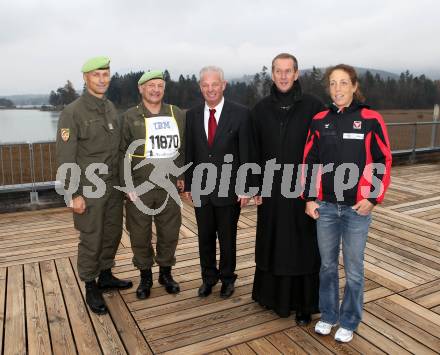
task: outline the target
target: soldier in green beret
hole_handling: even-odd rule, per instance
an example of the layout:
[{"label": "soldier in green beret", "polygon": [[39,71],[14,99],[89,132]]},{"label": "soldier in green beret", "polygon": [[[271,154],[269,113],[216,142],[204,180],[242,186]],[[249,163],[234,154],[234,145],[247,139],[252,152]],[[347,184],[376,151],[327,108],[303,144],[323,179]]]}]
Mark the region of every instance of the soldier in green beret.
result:
[{"label": "soldier in green beret", "polygon": [[[121,280],[112,275],[111,269],[114,264],[114,259],[122,234],[122,216],[123,194],[112,186],[119,186],[119,158],[120,126],[114,105],[104,97],[110,82],[110,60],[105,57],[97,57],[89,60],[83,65],[82,70],[86,88],[79,98],[65,107],[59,118],[56,145],[56,154],[59,167],[75,164],[79,168],[80,176],[75,179],[74,168],[66,175],[64,190],[69,191],[72,184],[78,184],[78,188],[68,203],[73,212],[74,227],[81,232],[78,248],[78,272],[81,280],[85,282],[86,301],[92,311],[99,314],[104,314],[108,311],[101,292],[111,289],[126,289],[132,287],[132,281]],[[98,186],[96,179],[100,179],[102,185]]]},{"label": "soldier in green beret", "polygon": [[[126,154],[128,147],[134,142],[141,139],[143,143],[130,156],[131,161],[130,176],[133,186],[138,186],[146,182],[152,184],[148,191],[138,196],[134,191],[128,193],[129,198],[126,205],[126,218],[127,228],[130,234],[131,245],[133,252],[133,263],[140,271],[141,280],[136,292],[138,299],[144,299],[148,297],[153,283],[151,269],[155,260],[159,267],[159,283],[163,285],[168,293],[174,294],[180,291],[179,285],[172,277],[171,270],[176,261],[175,254],[181,222],[181,212],[179,204],[170,196],[170,192],[165,185],[159,186],[153,177],[154,165],[152,160],[161,161],[170,160],[176,168],[184,165],[184,141],[185,113],[176,106],[163,103],[165,84],[163,73],[159,71],[150,71],[143,74],[138,83],[138,88],[141,95],[141,102],[124,113],[122,127],[121,154]],[[176,189],[183,191],[183,176],[172,177],[166,178],[176,193]],[[152,244],[152,227],[153,217],[156,228],[157,240],[155,253]],[[136,206],[137,198],[151,211],[155,210],[154,215],[147,211],[143,211]],[[147,163],[140,168],[134,168],[141,162]],[[121,185],[126,186],[125,182],[121,181]],[[121,170],[125,164],[121,163]]]}]

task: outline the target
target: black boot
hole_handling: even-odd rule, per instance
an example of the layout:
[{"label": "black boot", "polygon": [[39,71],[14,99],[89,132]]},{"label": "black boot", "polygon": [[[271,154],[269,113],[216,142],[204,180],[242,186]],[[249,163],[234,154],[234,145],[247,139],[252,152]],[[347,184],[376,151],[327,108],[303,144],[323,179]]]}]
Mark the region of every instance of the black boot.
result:
[{"label": "black boot", "polygon": [[91,310],[95,313],[100,315],[108,313],[107,312],[107,308],[101,292],[98,287],[94,279],[93,281],[85,282],[86,296],[86,302]]},{"label": "black boot", "polygon": [[127,280],[122,280],[117,278],[112,274],[111,269],[101,270],[98,280],[98,287],[104,291],[130,289],[133,285],[131,281]]},{"label": "black boot", "polygon": [[165,286],[166,291],[171,294],[175,294],[181,291],[178,283],[174,281],[174,280],[171,274],[171,266],[164,267],[160,266],[159,281],[160,284]]},{"label": "black boot", "polygon": [[153,284],[152,276],[152,272],[151,269],[140,270],[141,278],[141,279],[138,287],[136,291],[137,298],[140,299],[145,299],[149,297],[150,295],[150,290]]},{"label": "black boot", "polygon": [[295,319],[297,324],[301,326],[305,326],[309,324],[311,321],[311,314],[309,313],[297,310],[296,313]]}]

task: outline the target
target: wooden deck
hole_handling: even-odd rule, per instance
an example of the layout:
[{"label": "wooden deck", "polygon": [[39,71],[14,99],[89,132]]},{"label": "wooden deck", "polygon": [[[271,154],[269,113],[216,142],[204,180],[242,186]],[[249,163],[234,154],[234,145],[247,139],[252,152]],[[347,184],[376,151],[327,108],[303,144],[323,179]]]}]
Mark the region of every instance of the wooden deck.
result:
[{"label": "wooden deck", "polygon": [[[153,269],[155,282],[150,299],[138,301],[134,292],[139,280],[138,273],[132,265],[129,237],[124,234],[117,256],[115,272],[118,276],[133,279],[135,286],[132,290],[109,293],[105,297],[111,313],[104,316],[95,316],[85,306],[83,284],[79,281],[76,269],[76,249],[78,233],[74,230],[71,215],[64,209],[56,209],[0,215],[0,350],[5,354],[142,354],[159,353],[196,354],[214,352],[218,354],[306,354],[355,353],[432,354],[440,352],[440,165],[424,164],[394,168],[392,184],[384,204],[376,208],[366,251],[365,309],[363,319],[352,342],[348,344],[337,344],[331,336],[323,337],[313,333],[314,322],[307,328],[296,326],[292,318],[280,319],[273,312],[265,310],[251,300],[251,293],[254,269],[254,249],[256,210],[253,205],[244,209],[239,222],[237,266],[238,278],[236,291],[231,299],[223,300],[218,296],[219,284],[207,299],[197,298],[197,289],[201,282],[200,278],[195,219],[191,206],[184,206],[184,216],[174,275],[181,285],[181,293],[169,296],[157,282],[157,268]],[[345,280],[341,259],[340,280],[343,287]]]}]

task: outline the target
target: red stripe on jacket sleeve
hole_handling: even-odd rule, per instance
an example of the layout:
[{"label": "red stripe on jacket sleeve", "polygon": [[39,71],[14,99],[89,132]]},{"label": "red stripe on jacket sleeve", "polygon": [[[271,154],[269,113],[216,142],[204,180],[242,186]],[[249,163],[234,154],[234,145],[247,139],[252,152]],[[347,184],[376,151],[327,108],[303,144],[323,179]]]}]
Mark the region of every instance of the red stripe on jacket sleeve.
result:
[{"label": "red stripe on jacket sleeve", "polygon": [[[304,148],[304,154],[302,167],[301,172],[301,184],[303,188],[303,192],[300,197],[304,199],[309,196],[311,186],[307,182],[307,181],[311,182],[313,170],[313,164],[318,162],[310,160],[309,153],[313,148],[315,144],[317,144],[316,140],[320,138],[319,131],[314,130],[313,134],[310,130],[307,138],[306,145]],[[307,167],[307,172],[305,171]]]},{"label": "red stripe on jacket sleeve", "polygon": [[315,120],[323,119],[323,118],[327,116],[327,114],[331,111],[329,110],[325,110],[323,111],[322,111],[316,114],[313,118]]},{"label": "red stripe on jacket sleeve", "polygon": [[388,147],[390,147],[389,138],[387,132],[386,124],[385,123],[381,115],[376,111],[364,108],[361,111],[361,117],[365,119],[376,119],[379,124],[385,140],[384,144]]},{"label": "red stripe on jacket sleeve", "polygon": [[[387,131],[386,125],[381,115],[376,111],[364,108],[361,111],[361,117],[365,119],[374,119],[378,122],[380,129],[380,133],[382,134],[383,138],[376,132],[374,136],[380,150],[384,157],[385,161],[385,171],[382,177],[381,181],[380,192],[376,200],[377,203],[381,203],[383,201],[385,193],[390,184],[391,178],[392,152],[391,152],[389,138]],[[370,136],[369,149],[366,149],[368,155],[370,155],[371,163],[375,162],[371,156],[371,138]],[[366,171],[367,176],[370,178],[372,177],[372,171]],[[358,188],[358,201],[360,196],[359,192],[360,190]]]},{"label": "red stripe on jacket sleeve", "polygon": [[[318,138],[319,140],[319,131],[314,131],[313,133],[309,130],[308,136],[306,142],[305,149],[304,147],[303,161],[301,175],[301,183],[303,187],[303,192],[301,196],[305,200],[304,189],[309,188],[306,184],[306,175],[312,174],[311,173],[311,172],[308,165],[307,159],[310,152],[315,142],[315,136],[317,140]],[[307,168],[307,173],[306,170],[306,166]]]},{"label": "red stripe on jacket sleeve", "polygon": [[317,197],[318,199],[322,201],[323,199],[322,179],[322,165],[320,165],[318,173],[318,177],[316,185]]},{"label": "red stripe on jacket sleeve", "polygon": [[314,131],[313,133],[309,131],[309,132],[306,145],[305,145],[303,157],[303,164],[307,164],[307,162],[306,161],[311,150],[312,149],[315,142],[315,136],[316,136],[318,140],[320,137],[319,131]]},{"label": "red stripe on jacket sleeve", "polygon": [[365,166],[358,184],[356,203],[363,199],[369,198],[369,194],[371,190],[372,174],[372,166],[371,164],[373,161],[371,153],[371,142],[372,132],[369,132],[365,138],[365,145],[366,159]]},{"label": "red stripe on jacket sleeve", "polygon": [[[387,145],[383,142],[377,133],[375,135],[376,140],[381,151],[385,157],[385,171],[382,180],[381,190],[380,193],[377,198],[377,202],[379,203],[383,201],[385,193],[387,189],[390,184],[390,176],[392,161],[392,156],[391,151],[389,147],[389,144]],[[388,136],[386,131],[382,133],[384,133],[384,138],[385,136],[387,141],[388,140]]]},{"label": "red stripe on jacket sleeve", "polygon": [[[304,147],[303,162],[301,179],[302,185],[304,190],[301,196],[304,200],[309,194],[311,186],[306,186],[306,174],[305,170],[306,166],[309,168],[309,163],[318,163],[318,161],[312,161],[306,162],[309,157],[309,153],[317,142],[316,140],[320,139],[320,134],[318,130],[314,130],[311,128],[308,133],[305,148]],[[318,173],[317,186],[316,186],[318,198],[322,197],[321,180],[320,176],[321,174],[321,167]],[[314,116],[312,121],[320,120],[326,117],[330,110],[325,110],[318,113]],[[310,177],[310,183],[311,181],[311,176],[313,172],[313,165],[312,167],[312,171],[309,171],[310,169],[307,169],[307,173]],[[305,190],[308,190],[305,194]]]}]

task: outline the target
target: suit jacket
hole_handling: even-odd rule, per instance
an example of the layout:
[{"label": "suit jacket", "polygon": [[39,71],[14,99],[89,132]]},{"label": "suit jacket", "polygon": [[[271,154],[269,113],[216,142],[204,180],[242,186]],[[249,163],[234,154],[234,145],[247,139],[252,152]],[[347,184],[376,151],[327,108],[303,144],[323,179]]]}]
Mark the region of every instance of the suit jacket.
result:
[{"label": "suit jacket", "polygon": [[[201,177],[201,169],[196,166],[202,163],[210,163],[214,165],[216,169],[215,177],[216,181],[214,190],[208,194],[200,196],[202,206],[210,202],[215,206],[222,206],[231,205],[237,202],[237,195],[235,191],[236,180],[238,168],[244,163],[249,163],[251,160],[250,154],[252,149],[250,112],[248,108],[228,100],[225,100],[216,131],[213,144],[209,148],[206,132],[204,126],[204,103],[191,109],[187,112],[185,136],[186,147],[185,152],[186,164],[193,163],[189,169],[185,172],[185,191],[189,191],[194,192],[193,181],[194,172],[196,172],[196,179]],[[229,182],[226,190],[222,188],[219,193],[220,178],[223,164],[223,173],[226,177],[228,168],[231,168],[231,179],[221,179]],[[201,187],[206,188],[207,171],[204,168]],[[225,163],[224,159],[226,154],[231,154],[233,159],[231,163]],[[209,179],[211,184],[213,179]]]}]

